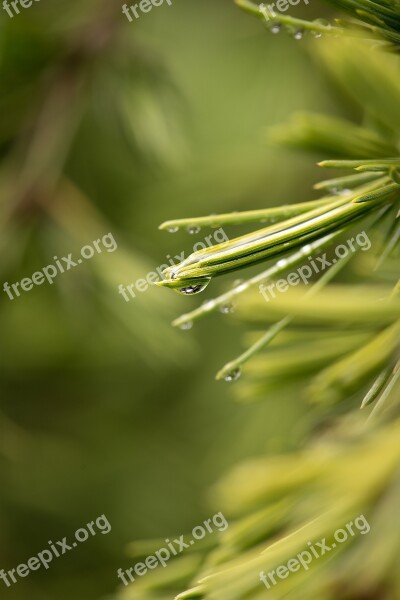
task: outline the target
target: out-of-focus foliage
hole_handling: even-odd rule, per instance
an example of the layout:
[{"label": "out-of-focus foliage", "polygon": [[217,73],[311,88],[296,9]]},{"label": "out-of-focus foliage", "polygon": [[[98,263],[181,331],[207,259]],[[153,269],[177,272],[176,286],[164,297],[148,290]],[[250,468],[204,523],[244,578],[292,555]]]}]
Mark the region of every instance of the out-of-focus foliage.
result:
[{"label": "out-of-focus foliage", "polygon": [[[88,189],[81,165],[87,163],[89,176],[95,179],[98,169],[108,169],[110,191],[133,163],[135,170],[162,168],[181,157],[183,147],[179,111],[181,100],[160,58],[124,31],[118,6],[112,6],[107,2],[88,2],[81,8],[77,3],[58,2],[56,10],[44,3],[31,12],[27,11],[3,22],[0,52],[0,73],[3,89],[0,99],[2,118],[0,126],[1,156],[0,166],[2,241],[2,275],[4,280],[21,278],[52,261],[53,255],[64,256],[111,231],[118,242],[119,251],[112,255],[92,260],[61,281],[56,293],[42,291],[41,309],[55,318],[60,305],[78,304],[83,325],[91,313],[92,325],[105,318],[113,327],[115,316],[120,322],[121,335],[126,337],[126,347],[148,360],[168,360],[182,349],[182,343],[165,324],[165,318],[170,312],[173,303],[160,300],[153,290],[135,299],[136,319],[120,310],[121,298],[116,291],[120,282],[134,281],[151,269],[151,264],[119,233],[117,224],[99,209],[96,193]],[[36,343],[34,349],[37,362],[41,356],[45,365],[50,350],[60,360],[64,360],[80,337],[80,331],[71,325],[77,316],[71,314],[64,327],[62,344],[57,336],[42,346]],[[17,302],[4,302],[0,318],[5,328],[10,321],[13,327],[20,317]],[[30,343],[25,351],[16,344],[8,356],[8,363],[31,360]],[[102,164],[93,160],[97,143],[105,148]],[[24,318],[34,320],[38,306],[32,301]],[[106,164],[112,150],[116,165]],[[92,354],[91,341],[88,337],[86,351]],[[164,342],[168,339],[169,351]]]},{"label": "out-of-focus foliage", "polygon": [[[260,599],[268,592],[276,599],[286,598],[301,599],[306,594],[322,600],[378,598],[394,600],[398,597],[399,581],[396,565],[400,536],[397,508],[400,498],[399,463],[400,458],[398,409],[390,415],[396,419],[391,423],[383,423],[381,428],[365,427],[355,415],[337,424],[319,437],[305,450],[299,453],[255,459],[233,469],[215,488],[212,495],[214,505],[223,510],[230,523],[229,529],[219,535],[218,548],[191,550],[185,558],[175,559],[164,574],[156,571],[121,593],[118,598],[129,600],[135,598],[166,600],[176,593],[182,580],[192,580],[194,586],[176,598],[204,598],[212,600],[245,599]],[[260,581],[260,573],[272,571],[309,548],[309,543],[316,545],[324,539],[331,549],[310,564],[309,569],[289,574],[288,579],[277,579],[278,584],[267,591]],[[362,515],[369,527],[333,548],[334,533]]]},{"label": "out-of-focus foliage", "polygon": [[272,570],[308,548],[308,542],[316,542],[326,538],[328,545],[332,543],[333,533],[360,515],[364,515],[372,528],[368,535],[355,537],[309,566],[310,570],[292,574],[270,590],[274,598],[303,598],[307,594],[319,599],[376,597],[396,598],[399,584],[396,559],[399,548],[399,521],[395,509],[400,500],[399,473],[399,421],[377,430],[363,431],[358,421],[350,419],[323,436],[303,453],[256,460],[233,471],[217,488],[216,501],[235,517],[230,529],[221,536],[220,548],[210,556],[200,577],[203,581],[195,594],[181,594],[180,598],[201,596],[214,599],[260,598],[267,592],[260,587],[259,572]]}]

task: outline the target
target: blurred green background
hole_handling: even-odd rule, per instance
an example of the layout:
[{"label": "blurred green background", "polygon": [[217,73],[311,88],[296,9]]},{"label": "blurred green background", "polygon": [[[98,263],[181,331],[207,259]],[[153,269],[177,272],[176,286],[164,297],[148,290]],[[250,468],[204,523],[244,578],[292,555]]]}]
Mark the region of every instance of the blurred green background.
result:
[{"label": "blurred green background", "polygon": [[[3,281],[16,282],[51,263],[53,255],[66,256],[110,231],[118,242],[118,251],[101,255],[12,301],[2,291],[0,318],[2,351],[0,361],[1,398],[0,417],[0,567],[9,570],[46,548],[48,540],[62,539],[105,512],[113,532],[93,538],[50,566],[1,591],[1,598],[26,599],[102,598],[117,588],[116,568],[126,565],[125,545],[132,540],[183,533],[213,514],[207,490],[229,466],[264,449],[282,451],[301,445],[308,409],[285,395],[251,406],[234,403],[231,386],[213,381],[216,370],[240,349],[241,327],[230,327],[228,315],[216,315],[190,331],[173,331],[169,321],[200,301],[155,288],[126,303],[118,292],[118,284],[128,285],[165,262],[166,256],[187,252],[213,230],[194,235],[159,233],[158,224],[167,219],[262,207],[312,199],[311,186],[318,176],[309,159],[266,145],[266,128],[283,120],[296,109],[334,110],[334,99],[305,45],[285,35],[267,35],[260,24],[239,11],[230,0],[175,0],[129,23],[120,11],[119,2],[74,2],[42,0],[13,19],[0,14],[0,71],[2,82],[0,105],[1,266]],[[200,303],[230,285],[226,279],[202,295]],[[320,17],[322,8],[317,2],[296,12]],[[238,230],[226,228],[229,237]]]}]

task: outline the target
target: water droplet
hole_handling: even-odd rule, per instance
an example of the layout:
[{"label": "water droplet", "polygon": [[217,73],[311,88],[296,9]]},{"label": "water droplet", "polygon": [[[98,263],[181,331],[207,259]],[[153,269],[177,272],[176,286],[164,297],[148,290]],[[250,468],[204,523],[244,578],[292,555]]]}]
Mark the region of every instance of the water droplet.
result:
[{"label": "water droplet", "polygon": [[276,263],[276,266],[279,268],[285,268],[287,265],[287,261],[286,259],[282,259],[280,260]]},{"label": "water droplet", "polygon": [[197,294],[201,292],[207,287],[211,280],[211,278],[209,278],[205,279],[199,280],[199,283],[188,285],[190,286],[184,287],[179,289],[179,292],[184,295],[192,295]]},{"label": "water droplet", "polygon": [[170,233],[175,233],[180,229],[177,227],[171,227],[166,230]]},{"label": "water droplet", "polygon": [[319,39],[322,37],[322,32],[318,31],[312,31],[311,33],[314,38]]},{"label": "water droplet", "polygon": [[293,36],[295,40],[300,40],[302,39],[304,35],[304,31],[302,30],[297,30],[294,34]]},{"label": "water droplet", "polygon": [[232,382],[238,380],[241,375],[241,370],[238,368],[236,368],[225,376],[224,379],[227,382]]},{"label": "water droplet", "polygon": [[185,295],[190,295],[199,293],[203,290],[205,286],[199,285],[193,285],[183,288],[180,289],[179,292]]},{"label": "water droplet", "polygon": [[281,25],[277,23],[274,23],[270,28],[270,32],[274,34],[278,34],[281,30]]},{"label": "water droplet", "polygon": [[182,330],[190,330],[193,326],[193,322],[191,321],[188,321],[184,322],[178,327]]},{"label": "water droplet", "polygon": [[234,308],[232,304],[228,303],[223,305],[219,309],[222,314],[231,314],[234,312]]},{"label": "water droplet", "polygon": [[192,235],[198,234],[200,232],[201,228],[198,226],[188,226],[187,228],[187,232]]}]

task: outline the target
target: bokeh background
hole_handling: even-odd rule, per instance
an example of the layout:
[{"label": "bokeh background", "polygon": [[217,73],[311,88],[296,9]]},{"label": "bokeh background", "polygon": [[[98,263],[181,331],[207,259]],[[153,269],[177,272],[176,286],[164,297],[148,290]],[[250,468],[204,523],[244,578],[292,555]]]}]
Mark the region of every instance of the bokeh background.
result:
[{"label": "bokeh background", "polygon": [[[231,385],[214,381],[215,371],[241,349],[241,325],[231,326],[228,315],[217,314],[188,331],[173,330],[171,320],[200,302],[163,289],[150,289],[126,303],[118,292],[118,284],[129,285],[164,263],[166,256],[188,251],[212,231],[170,234],[158,231],[158,224],[167,219],[270,206],[314,198],[311,185],[319,178],[312,160],[267,144],[266,128],[282,121],[295,110],[310,109],[335,113],[335,99],[306,44],[285,35],[266,34],[261,24],[244,14],[229,0],[173,0],[129,24],[118,1],[41,0],[12,19],[0,11],[0,133],[1,271],[3,282],[16,282],[52,262],[52,256],[65,256],[111,231],[118,244],[117,252],[103,254],[12,301],[1,291],[0,418],[0,568],[12,569],[46,547],[48,539],[61,539],[105,512],[113,528],[109,535],[92,538],[51,565],[49,571],[40,570],[7,590],[2,583],[1,598],[43,600],[104,598],[117,588],[116,568],[127,565],[126,546],[131,540],[185,533],[214,513],[207,492],[228,466],[265,449],[271,452],[290,450],[302,444],[309,409],[291,396],[265,398],[263,403],[248,405],[235,402]],[[203,294],[201,302],[232,285],[225,279]],[[293,12],[321,16],[324,8],[315,0],[312,5]],[[229,237],[241,230],[225,228]]]}]

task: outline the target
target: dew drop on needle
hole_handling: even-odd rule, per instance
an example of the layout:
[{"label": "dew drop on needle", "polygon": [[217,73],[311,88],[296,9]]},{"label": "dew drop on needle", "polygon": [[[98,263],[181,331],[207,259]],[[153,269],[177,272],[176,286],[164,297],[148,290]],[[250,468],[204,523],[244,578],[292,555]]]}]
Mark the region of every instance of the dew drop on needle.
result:
[{"label": "dew drop on needle", "polygon": [[226,375],[225,374],[224,380],[227,382],[233,382],[237,380],[238,380],[241,375],[241,370],[238,368],[237,368],[233,370]]},{"label": "dew drop on needle", "polygon": [[211,280],[211,278],[210,278],[206,280],[201,280],[200,282],[196,284],[188,285],[187,287],[183,287],[179,289],[179,292],[184,295],[192,295],[200,293],[207,287]]},{"label": "dew drop on needle", "polygon": [[220,309],[219,309],[222,314],[231,314],[234,312],[234,308],[232,304],[228,303],[221,305]]},{"label": "dew drop on needle", "polygon": [[276,34],[278,34],[281,30],[281,25],[279,24],[273,24],[270,28],[271,33]]},{"label": "dew drop on needle", "polygon": [[193,321],[186,321],[182,323],[181,324],[179,327],[181,330],[190,330],[193,326]]}]

